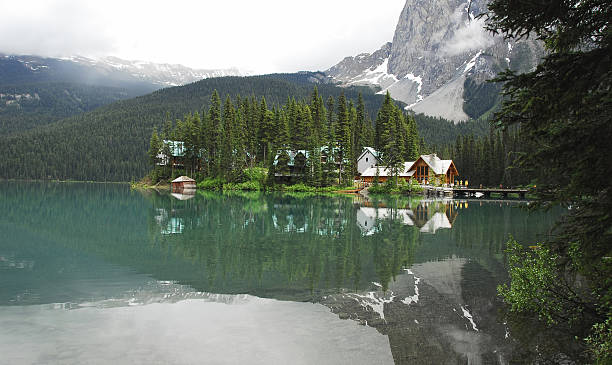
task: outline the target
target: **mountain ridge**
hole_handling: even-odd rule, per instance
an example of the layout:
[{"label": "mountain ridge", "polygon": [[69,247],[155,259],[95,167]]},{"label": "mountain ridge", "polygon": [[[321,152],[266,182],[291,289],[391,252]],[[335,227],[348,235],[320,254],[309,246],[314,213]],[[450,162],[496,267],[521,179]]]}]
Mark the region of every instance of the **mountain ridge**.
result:
[{"label": "mountain ridge", "polygon": [[[376,88],[383,92],[389,91],[392,97],[407,104],[407,108],[416,112],[452,120],[456,122],[478,118],[497,104],[499,100],[485,95],[492,92],[499,93],[500,87],[481,87],[485,82],[507,68],[523,73],[533,67],[544,53],[543,46],[535,40],[509,41],[486,32],[484,19],[477,16],[487,9],[487,0],[441,0],[435,1],[407,0],[398,21],[392,42],[385,43],[380,49],[370,54],[362,54],[355,57],[347,57],[324,72],[342,85],[352,85],[356,82]],[[484,101],[489,104],[478,106],[473,104]]]},{"label": "mountain ridge", "polygon": [[179,64],[158,63],[136,60],[131,61],[111,56],[104,57],[97,59],[80,56],[62,57],[64,58],[43,57],[32,55],[12,55],[0,53],[0,66],[10,71],[0,72],[0,84],[23,83],[23,78],[27,82],[51,81],[74,82],[104,86],[121,86],[117,82],[131,83],[147,85],[152,89],[171,86],[178,86],[213,77],[232,76],[248,76],[250,72],[242,72],[236,68],[218,69],[195,69]]}]

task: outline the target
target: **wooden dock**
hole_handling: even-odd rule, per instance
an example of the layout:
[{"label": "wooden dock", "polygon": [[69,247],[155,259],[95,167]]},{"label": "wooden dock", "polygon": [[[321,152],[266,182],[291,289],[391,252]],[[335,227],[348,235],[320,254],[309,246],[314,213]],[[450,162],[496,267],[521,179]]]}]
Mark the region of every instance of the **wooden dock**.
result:
[{"label": "wooden dock", "polygon": [[435,187],[426,185],[422,185],[425,195],[432,196],[442,196],[465,197],[476,197],[476,193],[481,193],[485,198],[489,198],[493,194],[498,194],[505,198],[507,198],[509,194],[517,194],[519,198],[524,199],[528,190],[526,189],[481,188],[445,187]]},{"label": "wooden dock", "polygon": [[493,194],[498,194],[505,198],[507,198],[509,194],[518,194],[519,198],[524,199],[528,190],[526,189],[514,189],[492,188],[453,188],[453,196],[460,196],[462,195],[470,197],[474,196],[478,193],[482,193],[485,198],[489,198]]}]

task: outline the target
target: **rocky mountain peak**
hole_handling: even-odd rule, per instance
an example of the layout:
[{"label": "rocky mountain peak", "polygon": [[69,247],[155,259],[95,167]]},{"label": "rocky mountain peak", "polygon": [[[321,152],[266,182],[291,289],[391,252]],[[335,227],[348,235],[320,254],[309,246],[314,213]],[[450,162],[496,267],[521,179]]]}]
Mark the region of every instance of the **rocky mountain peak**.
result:
[{"label": "rocky mountain peak", "polygon": [[385,88],[398,80],[393,76],[388,74],[388,61],[391,53],[392,43],[387,41],[380,49],[371,54],[367,53],[362,53],[354,57],[345,57],[341,62],[327,70],[326,74],[333,76],[336,80],[348,85],[377,85]]},{"label": "rocky mountain peak", "polygon": [[381,88],[380,92],[389,91],[395,99],[405,102],[414,111],[458,121],[477,117],[495,104],[496,96],[487,98],[489,104],[475,109],[467,107],[466,112],[465,85],[479,90],[468,90],[472,96],[482,93],[499,92],[489,87],[479,87],[482,83],[508,67],[522,72],[534,66],[543,52],[542,47],[536,41],[507,42],[500,36],[495,36],[484,30],[484,20],[476,17],[487,9],[487,0],[407,0],[398,21],[392,43],[387,43],[379,50],[371,54],[362,54],[355,57],[348,57],[325,72],[340,83],[348,85],[361,84]]}]

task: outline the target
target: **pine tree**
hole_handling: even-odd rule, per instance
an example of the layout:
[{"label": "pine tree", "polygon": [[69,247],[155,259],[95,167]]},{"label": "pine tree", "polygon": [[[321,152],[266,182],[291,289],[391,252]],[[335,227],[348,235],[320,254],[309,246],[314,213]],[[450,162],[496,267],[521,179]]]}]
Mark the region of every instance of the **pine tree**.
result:
[{"label": "pine tree", "polygon": [[318,90],[315,85],[313,92],[311,96],[310,108],[313,122],[313,129],[311,134],[316,134],[316,140],[321,144],[325,144],[326,142],[328,132],[327,131],[327,124],[326,111],[324,106],[322,97],[318,94]]},{"label": "pine tree", "polygon": [[236,146],[234,145],[236,132],[234,129],[235,119],[235,110],[228,94],[224,102],[222,124],[223,122],[223,134],[220,138],[221,145],[219,158],[220,164],[219,163],[220,169],[218,176],[232,177],[237,167],[236,164]]},{"label": "pine tree", "polygon": [[263,161],[268,161],[269,155],[274,153],[268,150],[274,144],[275,134],[274,136],[275,130],[274,115],[267,107],[265,97],[262,97],[260,104],[259,111],[260,137],[259,137],[262,153],[262,157]]},{"label": "pine tree", "polygon": [[335,110],[334,112],[335,104],[334,98],[330,95],[327,100],[327,131],[328,133],[325,141],[330,147],[334,144],[336,132],[336,120],[334,116]]},{"label": "pine tree", "polygon": [[[419,139],[416,122],[412,116],[406,116],[407,130],[407,136],[406,140],[405,159],[407,161],[416,161],[420,154],[419,149]],[[447,158],[451,158],[449,155]]]},{"label": "pine tree", "polygon": [[211,171],[217,176],[221,173],[220,153],[222,143],[222,139],[224,132],[221,117],[221,103],[220,98],[216,90],[214,90],[211,99],[208,113],[210,140],[210,160],[213,165]]},{"label": "pine tree", "polygon": [[276,134],[276,149],[281,149],[285,150],[290,148],[290,136],[288,120],[286,112],[283,110],[278,110],[275,119],[277,119]]},{"label": "pine tree", "polygon": [[155,167],[158,161],[158,157],[157,157],[161,150],[162,146],[162,142],[159,137],[156,129],[153,129],[152,135],[150,141],[149,152],[148,150],[149,159],[150,163]]},{"label": "pine tree", "polygon": [[354,132],[353,137],[353,144],[355,160],[357,159],[366,145],[367,133],[366,128],[365,111],[365,107],[362,94],[359,92],[358,97],[357,107],[355,111],[355,124],[353,128]]},{"label": "pine tree", "polygon": [[[335,136],[335,140],[337,144],[338,151],[337,155],[339,166],[338,184],[347,183],[352,180],[352,158],[351,133],[349,113],[344,93],[341,93],[338,102],[337,126]],[[344,174],[344,181],[343,178],[343,172]]]},{"label": "pine tree", "polygon": [[[518,2],[505,0],[493,0],[488,4],[487,28],[508,38],[537,37],[547,46],[547,54],[535,69],[522,74],[506,71],[495,81],[504,82],[504,100],[501,110],[495,117],[497,124],[506,128],[520,125],[522,139],[529,151],[518,158],[518,167],[536,175],[536,206],[549,207],[561,204],[572,208],[556,228],[558,234],[544,244],[540,252],[552,252],[557,258],[553,269],[545,274],[555,277],[549,281],[551,288],[541,283],[522,286],[518,274],[504,297],[513,310],[557,320],[563,332],[580,339],[590,336],[586,342],[596,359],[583,362],[612,363],[612,266],[610,258],[612,254],[612,182],[610,175],[612,160],[607,152],[612,134],[612,34],[611,30],[612,6],[609,0],[583,0]],[[520,251],[513,253],[511,270],[542,278],[542,273],[522,264]],[[584,330],[585,325],[592,325],[589,332]]]},{"label": "pine tree", "polygon": [[394,106],[391,98],[389,92],[387,92],[383,104],[379,110],[376,121],[375,130],[375,148],[380,151],[383,150],[385,145],[388,144],[388,140],[390,137],[390,133],[393,129],[394,122],[392,119],[394,115]]}]

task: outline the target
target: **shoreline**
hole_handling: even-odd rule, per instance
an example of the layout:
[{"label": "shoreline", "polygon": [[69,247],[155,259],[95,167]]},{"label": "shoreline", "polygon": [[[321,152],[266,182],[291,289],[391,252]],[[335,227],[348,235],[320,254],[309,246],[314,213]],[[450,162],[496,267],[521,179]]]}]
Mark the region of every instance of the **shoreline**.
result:
[{"label": "shoreline", "polygon": [[[171,184],[169,183],[150,185],[143,182],[125,181],[106,181],[84,180],[67,180],[45,179],[0,179],[0,182],[19,182],[34,183],[38,182],[57,183],[63,184],[70,183],[112,184],[125,185],[129,185],[132,190],[149,190],[166,191],[171,192]],[[337,189],[331,189],[327,187],[320,188],[312,187],[302,190],[284,189],[288,186],[283,186],[283,188],[273,188],[252,190],[246,189],[203,189],[199,188],[195,191],[224,192],[264,192],[305,193],[320,195],[325,195],[329,194],[338,195],[349,195],[347,196],[357,195],[366,196],[359,191],[355,191],[346,187],[340,187]],[[528,202],[536,200],[528,194],[527,198],[514,197],[502,198],[504,197],[475,198],[461,197],[457,198],[453,197],[447,199],[461,200],[486,201],[524,201]],[[424,196],[419,192],[412,194],[408,194],[401,192],[391,191],[389,192],[368,192],[367,196]]]},{"label": "shoreline", "polygon": [[47,179],[10,179],[0,178],[0,182],[41,182],[64,183],[83,183],[106,184],[133,184],[129,181],[107,181],[85,180],[69,180]]}]

